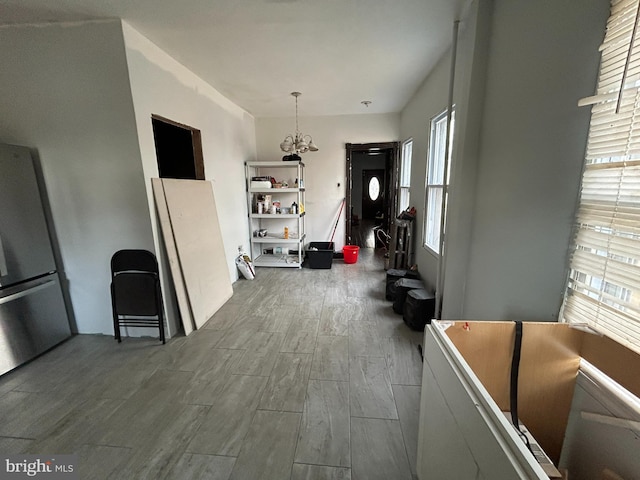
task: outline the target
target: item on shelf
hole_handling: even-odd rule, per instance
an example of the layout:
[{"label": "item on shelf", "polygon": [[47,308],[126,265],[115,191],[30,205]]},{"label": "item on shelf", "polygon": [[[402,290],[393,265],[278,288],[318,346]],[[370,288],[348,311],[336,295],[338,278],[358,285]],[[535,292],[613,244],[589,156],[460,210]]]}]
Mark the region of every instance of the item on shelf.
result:
[{"label": "item on shelf", "polygon": [[251,188],[254,189],[272,188],[272,183],[268,180],[262,180],[258,181],[256,180],[252,180],[251,183]]},{"label": "item on shelf", "polygon": [[290,211],[291,214],[296,214],[298,213],[297,209],[298,209],[297,203],[294,201],[292,204]]},{"label": "item on shelf", "polygon": [[259,228],[257,237],[266,237],[268,233],[267,229],[260,229]]},{"label": "item on shelf", "polygon": [[289,239],[289,231],[288,227],[285,226],[284,229],[284,239]]}]

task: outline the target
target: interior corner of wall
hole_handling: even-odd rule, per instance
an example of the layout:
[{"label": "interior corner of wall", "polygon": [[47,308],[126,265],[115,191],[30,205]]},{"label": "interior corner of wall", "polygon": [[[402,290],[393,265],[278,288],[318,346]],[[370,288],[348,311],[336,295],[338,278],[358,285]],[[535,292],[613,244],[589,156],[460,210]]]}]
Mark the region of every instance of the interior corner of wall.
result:
[{"label": "interior corner of wall", "polygon": [[212,85],[175,59],[128,23],[121,19],[123,35],[127,52],[138,53],[148,62],[173,77],[178,85],[182,85],[190,91],[196,92],[235,117],[241,119],[245,118],[248,112],[225,96]]}]

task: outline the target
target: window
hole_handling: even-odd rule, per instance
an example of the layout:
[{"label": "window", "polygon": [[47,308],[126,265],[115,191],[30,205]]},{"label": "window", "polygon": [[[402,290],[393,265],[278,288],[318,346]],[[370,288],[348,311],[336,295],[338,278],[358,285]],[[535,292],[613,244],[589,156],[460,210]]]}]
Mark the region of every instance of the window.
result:
[{"label": "window", "polygon": [[378,178],[374,176],[370,179],[369,183],[368,188],[369,199],[372,201],[376,201],[378,198],[380,194],[380,182]]},{"label": "window", "polygon": [[613,4],[602,49],[602,58],[596,95],[582,100],[580,105],[592,105],[589,135],[571,255],[569,276],[561,315],[564,321],[572,323],[585,323],[640,353],[640,150],[637,139],[640,133],[640,30],[633,29],[637,21],[638,0],[620,2],[616,0]]},{"label": "window", "polygon": [[412,152],[413,140],[409,139],[402,143],[402,156],[401,160],[399,181],[398,202],[398,214],[410,207],[410,184],[411,172]]},{"label": "window", "polygon": [[[446,110],[431,120],[430,141],[428,156],[426,179],[426,193],[424,227],[424,246],[439,255],[440,251],[441,224],[443,209],[443,202],[446,209],[445,172],[445,154],[447,130],[447,112]],[[449,151],[450,156],[455,123],[454,118],[454,112],[452,112]],[[448,185],[450,168],[448,168],[446,181]]]}]

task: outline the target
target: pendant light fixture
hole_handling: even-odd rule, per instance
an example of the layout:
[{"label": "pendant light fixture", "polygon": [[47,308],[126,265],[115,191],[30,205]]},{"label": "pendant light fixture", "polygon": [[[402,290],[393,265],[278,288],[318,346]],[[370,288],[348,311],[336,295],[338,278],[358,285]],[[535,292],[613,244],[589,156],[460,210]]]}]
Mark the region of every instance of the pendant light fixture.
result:
[{"label": "pendant light fixture", "polygon": [[292,92],[291,94],[295,99],[296,111],[295,109],[296,129],[294,135],[288,134],[280,145],[282,151],[296,156],[309,151],[313,152],[318,151],[318,147],[313,142],[311,135],[305,135],[299,131],[298,122],[298,97],[302,94],[299,92]]}]

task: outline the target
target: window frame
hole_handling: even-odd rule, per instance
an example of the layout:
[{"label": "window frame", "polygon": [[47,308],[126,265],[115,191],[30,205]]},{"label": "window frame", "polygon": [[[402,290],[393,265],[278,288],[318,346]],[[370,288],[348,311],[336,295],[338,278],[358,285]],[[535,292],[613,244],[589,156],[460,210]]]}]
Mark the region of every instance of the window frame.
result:
[{"label": "window frame", "polygon": [[[442,235],[445,233],[442,227],[442,214],[446,215],[447,200],[448,196],[447,188],[450,182],[451,162],[451,156],[455,127],[455,107],[451,112],[448,159],[446,181],[444,172],[446,156],[447,124],[449,117],[447,108],[430,119],[429,147],[428,148],[425,177],[425,197],[422,236],[423,248],[438,258],[441,254],[440,249]],[[438,196],[437,192],[441,192]]]},{"label": "window frame", "polygon": [[397,202],[397,215],[399,215],[405,210],[410,207],[411,167],[412,169],[413,143],[413,138],[409,138],[401,143],[401,157],[398,181]]}]

